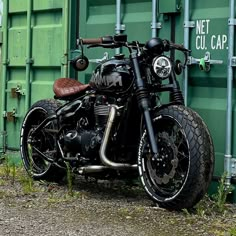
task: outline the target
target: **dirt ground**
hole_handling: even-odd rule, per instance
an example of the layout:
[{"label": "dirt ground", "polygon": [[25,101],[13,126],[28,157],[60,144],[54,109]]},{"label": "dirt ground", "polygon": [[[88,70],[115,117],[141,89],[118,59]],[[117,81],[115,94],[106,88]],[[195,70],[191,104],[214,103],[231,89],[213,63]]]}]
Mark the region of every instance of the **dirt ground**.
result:
[{"label": "dirt ground", "polygon": [[184,209],[182,212],[170,211],[157,207],[147,196],[140,186],[128,184],[122,181],[117,182],[86,180],[80,178],[75,180],[72,188],[65,183],[60,185],[54,183],[40,182],[34,182],[25,175],[23,169],[21,174],[14,169],[9,170],[0,167],[0,236],[24,236],[50,236],[75,236],[79,235],[84,236],[88,235],[103,236],[130,236],[135,235],[139,236],[192,235],[232,235],[236,235],[236,205],[224,205],[224,210],[220,212],[214,209],[214,204],[209,200],[204,200],[191,212]]}]

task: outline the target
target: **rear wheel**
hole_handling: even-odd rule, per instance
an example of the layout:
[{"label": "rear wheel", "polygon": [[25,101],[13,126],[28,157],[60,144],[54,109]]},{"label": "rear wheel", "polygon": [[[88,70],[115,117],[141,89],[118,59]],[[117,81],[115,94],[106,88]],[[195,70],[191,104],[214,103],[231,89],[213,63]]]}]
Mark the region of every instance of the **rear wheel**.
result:
[{"label": "rear wheel", "polygon": [[151,153],[146,131],[144,132],[140,142],[138,162],[139,172],[143,186],[150,197],[162,207],[179,210],[185,208],[191,208],[203,197],[206,192],[212,177],[214,162],[214,153],[212,139],[206,126],[198,114],[190,109],[183,106],[178,106],[174,105],[163,109],[157,112],[153,123],[159,150],[159,156],[155,159]]},{"label": "rear wheel", "polygon": [[61,173],[61,169],[43,158],[43,155],[49,159],[53,161],[57,159],[58,155],[56,145],[56,136],[54,131],[56,127],[56,121],[51,121],[47,124],[35,134],[34,131],[39,124],[47,117],[54,114],[56,110],[61,104],[55,100],[51,99],[49,100],[43,100],[39,101],[32,106],[26,115],[23,122],[21,130],[21,140],[20,138],[21,154],[23,164],[26,170],[32,177],[36,179],[57,180],[61,179],[63,176]]}]

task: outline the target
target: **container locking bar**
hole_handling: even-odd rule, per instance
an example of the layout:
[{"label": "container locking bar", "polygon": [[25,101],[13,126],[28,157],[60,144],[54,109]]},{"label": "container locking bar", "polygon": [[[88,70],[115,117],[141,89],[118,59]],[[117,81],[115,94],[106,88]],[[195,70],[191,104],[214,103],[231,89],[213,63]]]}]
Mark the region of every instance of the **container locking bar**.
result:
[{"label": "container locking bar", "polygon": [[200,69],[200,70],[208,72],[210,71],[210,65],[213,64],[223,64],[223,60],[211,60],[211,56],[210,52],[206,52],[204,57],[199,59],[192,57],[193,56],[188,57],[188,62],[187,64],[189,65],[198,64]]}]

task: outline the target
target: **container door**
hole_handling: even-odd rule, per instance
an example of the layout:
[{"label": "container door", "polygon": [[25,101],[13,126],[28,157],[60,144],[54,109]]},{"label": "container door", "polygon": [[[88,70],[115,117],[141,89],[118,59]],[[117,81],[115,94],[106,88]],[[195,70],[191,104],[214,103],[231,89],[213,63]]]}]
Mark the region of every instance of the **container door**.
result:
[{"label": "container door", "polygon": [[[195,27],[190,30],[190,49],[192,50],[193,64],[189,66],[189,89],[188,104],[202,116],[210,129],[213,139],[215,147],[216,158],[215,175],[221,176],[224,170],[225,137],[226,131],[226,119],[227,97],[227,76],[228,54],[228,30],[229,8],[229,1],[225,0],[206,1],[202,0],[191,1],[190,8],[190,21],[194,22]],[[208,56],[212,64],[208,65],[204,63]],[[194,64],[195,59],[200,59],[200,64]],[[236,140],[234,137],[234,152],[235,152]],[[233,134],[235,138],[236,133],[234,129]]]},{"label": "container door", "polygon": [[1,147],[11,149],[18,149],[21,123],[26,112],[33,103],[41,99],[53,97],[52,85],[55,79],[63,76],[67,76],[68,32],[68,1],[48,0],[3,0],[3,6],[4,10],[3,15],[3,52],[2,59],[1,88],[1,118],[0,123],[2,135],[1,142]]}]

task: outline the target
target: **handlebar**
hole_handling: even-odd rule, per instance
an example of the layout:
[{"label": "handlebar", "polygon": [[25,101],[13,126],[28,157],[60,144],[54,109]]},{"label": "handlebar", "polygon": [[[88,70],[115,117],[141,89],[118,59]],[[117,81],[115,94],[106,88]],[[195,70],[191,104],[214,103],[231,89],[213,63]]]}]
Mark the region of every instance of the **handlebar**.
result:
[{"label": "handlebar", "polygon": [[[96,47],[113,48],[117,48],[123,46],[134,46],[134,43],[127,43],[127,36],[125,35],[115,35],[114,37],[112,36],[105,36],[97,38],[81,38],[80,41],[81,44],[90,45],[89,47]],[[168,51],[171,49],[175,49],[184,52],[191,52],[191,51],[183,47],[185,46],[178,44],[176,44],[167,40],[162,40],[162,41],[164,45],[164,51]],[[144,46],[144,44],[139,44],[140,47]]]}]

